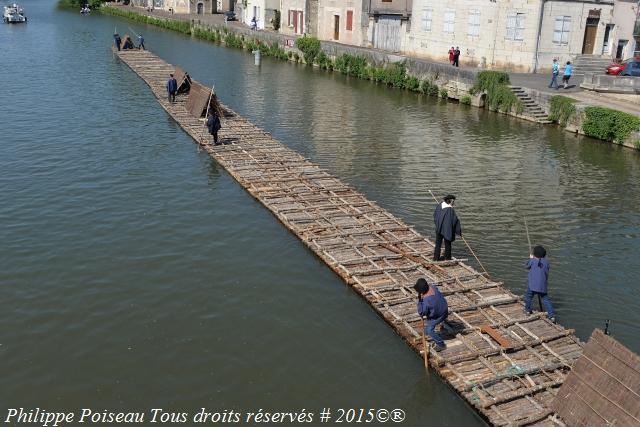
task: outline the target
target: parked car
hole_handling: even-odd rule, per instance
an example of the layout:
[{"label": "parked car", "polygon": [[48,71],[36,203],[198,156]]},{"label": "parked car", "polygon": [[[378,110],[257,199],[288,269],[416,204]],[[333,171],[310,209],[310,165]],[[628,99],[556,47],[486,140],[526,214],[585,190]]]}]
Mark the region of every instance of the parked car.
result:
[{"label": "parked car", "polygon": [[228,11],[224,13],[225,19],[228,21],[236,21],[237,19],[235,12],[231,11]]},{"label": "parked car", "polygon": [[[638,65],[640,62],[640,58],[631,58],[619,63],[615,63],[608,66],[606,70],[606,74],[613,75],[639,75],[640,68]],[[635,70],[635,73],[632,71]]]}]

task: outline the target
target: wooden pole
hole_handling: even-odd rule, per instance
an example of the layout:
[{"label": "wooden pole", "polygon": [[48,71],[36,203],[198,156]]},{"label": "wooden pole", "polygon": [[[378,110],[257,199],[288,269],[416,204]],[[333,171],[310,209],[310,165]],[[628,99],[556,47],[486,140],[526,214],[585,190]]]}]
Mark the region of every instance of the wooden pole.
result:
[{"label": "wooden pole", "polygon": [[212,86],[209,97],[207,105],[207,109],[205,115],[205,122],[208,118],[208,115],[211,101],[213,94],[215,85],[212,85]]},{"label": "wooden pole", "polygon": [[[489,274],[470,246],[466,240],[463,236],[460,236],[465,244],[476,260],[488,278]],[[431,190],[429,188],[429,192],[437,203],[439,203],[439,201],[435,196]]]},{"label": "wooden pole", "polygon": [[423,352],[423,356],[425,368],[427,373],[429,372],[429,347],[428,347],[425,335],[425,321],[423,316],[422,321],[422,334]]},{"label": "wooden pole", "polygon": [[523,216],[524,220],[525,227],[528,243],[529,249],[529,253],[532,254],[532,247],[529,232],[527,223],[526,216]]},{"label": "wooden pole", "polygon": [[[533,254],[532,249],[532,247],[530,237],[527,223],[526,216],[523,215],[523,216],[528,243],[530,256],[531,255]],[[539,311],[543,313],[543,306],[541,298],[541,297],[538,293],[538,297]]]}]

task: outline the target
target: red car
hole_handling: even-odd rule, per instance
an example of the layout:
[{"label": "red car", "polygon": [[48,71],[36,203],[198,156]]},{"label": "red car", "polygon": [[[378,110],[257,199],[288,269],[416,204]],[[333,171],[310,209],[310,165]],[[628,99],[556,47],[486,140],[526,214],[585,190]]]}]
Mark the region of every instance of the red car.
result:
[{"label": "red car", "polygon": [[640,62],[640,58],[633,58],[620,62],[622,63],[614,63],[610,65],[606,68],[606,74],[613,75],[618,75],[622,73],[625,69],[629,68],[630,64],[632,64],[636,62]]}]

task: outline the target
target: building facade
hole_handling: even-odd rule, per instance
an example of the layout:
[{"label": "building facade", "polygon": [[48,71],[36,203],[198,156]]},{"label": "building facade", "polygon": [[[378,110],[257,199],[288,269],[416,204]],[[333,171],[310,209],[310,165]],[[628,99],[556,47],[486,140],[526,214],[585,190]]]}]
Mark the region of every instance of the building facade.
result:
[{"label": "building facade", "polygon": [[640,46],[636,40],[638,36],[636,29],[636,23],[639,11],[638,0],[615,0],[614,4],[613,19],[615,25],[611,33],[611,42],[608,51],[609,56],[620,60],[630,58],[636,56],[636,53]]},{"label": "building facade", "polygon": [[365,26],[366,35],[364,44],[369,47],[386,50],[393,52],[401,52],[404,41],[411,28],[411,16],[413,9],[412,0],[368,0],[364,6],[365,17],[363,15],[363,23]]},{"label": "building facade", "polygon": [[318,32],[317,37],[320,39],[358,46],[362,46],[364,38],[363,35],[363,2],[368,4],[368,0],[318,0]]},{"label": "building facade", "polygon": [[236,5],[241,3],[242,7],[237,7],[237,13],[241,14],[238,19],[250,26],[254,17],[256,18],[257,26],[258,29],[273,28],[273,21],[276,15],[276,11],[280,10],[280,0],[244,0],[243,2],[237,2]]},{"label": "building facade", "polygon": [[573,59],[577,54],[590,54],[601,55],[607,44],[611,43],[610,35],[613,24],[613,0],[466,0],[413,0],[412,27],[405,40],[405,53],[446,61],[450,47],[460,47],[460,64],[527,72],[549,68],[554,57],[562,62]]},{"label": "building facade", "polygon": [[281,21],[280,32],[289,35],[301,35],[307,33],[307,19],[308,9],[307,0],[280,0]]}]

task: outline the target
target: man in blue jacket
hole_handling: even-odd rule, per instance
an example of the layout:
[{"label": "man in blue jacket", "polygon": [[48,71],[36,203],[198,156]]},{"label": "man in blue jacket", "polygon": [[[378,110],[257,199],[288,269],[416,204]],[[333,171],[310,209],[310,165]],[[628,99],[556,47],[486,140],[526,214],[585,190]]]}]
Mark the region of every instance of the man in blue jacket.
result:
[{"label": "man in blue jacket", "polygon": [[170,102],[175,102],[175,97],[178,89],[177,85],[177,81],[172,73],[171,75],[170,73],[170,78],[167,83],[167,87],[168,97]]},{"label": "man in blue jacket", "polygon": [[[442,202],[437,205],[434,214],[434,218],[436,238],[433,261],[448,260],[452,259],[451,247],[456,235],[462,236],[461,225],[454,209],[455,195],[446,195]],[[440,257],[442,243],[443,239],[445,244],[445,252],[444,257]]]},{"label": "man in blue jacket", "polygon": [[435,330],[436,326],[446,320],[448,315],[448,305],[446,300],[435,285],[429,285],[425,278],[419,278],[414,287],[418,294],[417,312],[422,318],[426,320],[425,333],[435,342],[435,351],[440,351],[445,349],[446,345],[442,338]]},{"label": "man in blue jacket", "polygon": [[544,247],[540,246],[535,246],[526,265],[528,272],[528,286],[524,297],[525,307],[525,314],[532,314],[532,301],[535,294],[541,298],[549,319],[555,323],[555,312],[548,295],[548,278],[550,267],[548,260],[546,258],[546,251]]}]

